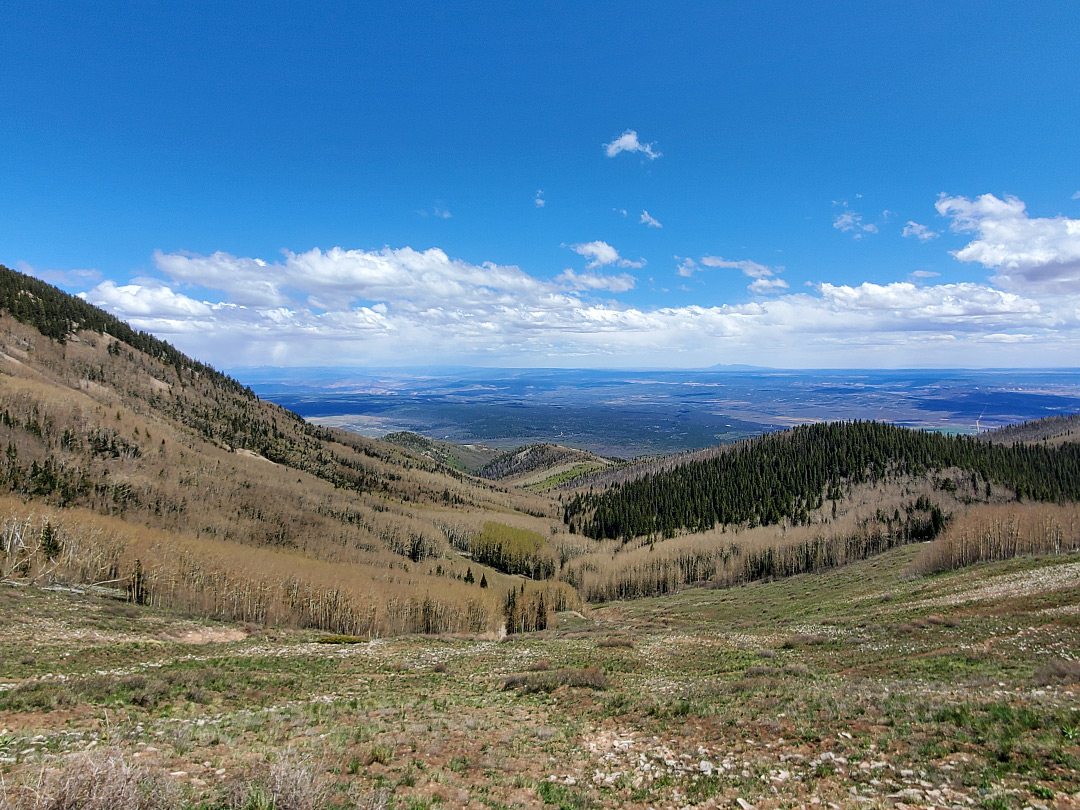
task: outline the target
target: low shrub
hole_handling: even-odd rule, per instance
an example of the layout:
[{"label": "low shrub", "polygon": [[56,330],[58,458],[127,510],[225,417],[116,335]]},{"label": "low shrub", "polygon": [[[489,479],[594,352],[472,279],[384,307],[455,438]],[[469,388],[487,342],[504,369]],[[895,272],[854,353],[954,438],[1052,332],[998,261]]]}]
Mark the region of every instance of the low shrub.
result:
[{"label": "low shrub", "polygon": [[330,635],[321,636],[315,639],[315,643],[326,644],[350,644],[365,643],[369,640],[364,637],[349,635],[334,634]]},{"label": "low shrub", "polygon": [[160,772],[128,762],[119,751],[108,751],[77,755],[63,759],[58,770],[41,769],[24,782],[7,784],[0,794],[0,810],[68,810],[73,807],[82,810],[114,810],[119,807],[128,810],[179,810],[184,806],[177,786]]},{"label": "low shrub", "polygon": [[594,666],[582,669],[568,668],[511,675],[504,679],[503,690],[519,689],[524,695],[542,692],[552,692],[563,686],[574,688],[585,688],[597,690],[605,690],[609,684],[607,676]]},{"label": "low shrub", "polygon": [[612,648],[633,648],[634,646],[633,641],[628,638],[622,637],[607,637],[597,642],[597,647]]}]

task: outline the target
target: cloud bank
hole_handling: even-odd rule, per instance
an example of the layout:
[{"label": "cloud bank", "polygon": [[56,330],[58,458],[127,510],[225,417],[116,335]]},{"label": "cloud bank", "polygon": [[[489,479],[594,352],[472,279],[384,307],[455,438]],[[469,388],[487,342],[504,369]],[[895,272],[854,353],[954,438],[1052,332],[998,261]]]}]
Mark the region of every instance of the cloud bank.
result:
[{"label": "cloud bank", "polygon": [[[968,244],[952,252],[959,262],[979,262],[994,274],[987,282],[929,284],[930,272],[911,273],[919,282],[840,284],[823,282],[793,293],[781,275],[785,268],[709,255],[697,260],[677,257],[679,275],[687,277],[706,271],[738,271],[755,300],[648,307],[635,303],[636,277],[604,270],[637,265],[600,240],[567,246],[583,258],[584,269],[568,269],[546,279],[511,265],[475,264],[451,257],[443,249],[384,248],[380,250],[318,249],[285,253],[275,261],[229,254],[154,253],[157,278],[136,278],[126,285],[104,280],[84,293],[84,298],[216,365],[392,365],[416,363],[467,363],[476,365],[689,366],[726,362],[749,362],[780,366],[1041,365],[1080,356],[1080,228],[1076,220],[1031,218],[1019,200],[988,195],[974,199],[942,196],[936,204],[955,232],[974,235]],[[1031,343],[1040,345],[1038,357],[1032,357]]]}]

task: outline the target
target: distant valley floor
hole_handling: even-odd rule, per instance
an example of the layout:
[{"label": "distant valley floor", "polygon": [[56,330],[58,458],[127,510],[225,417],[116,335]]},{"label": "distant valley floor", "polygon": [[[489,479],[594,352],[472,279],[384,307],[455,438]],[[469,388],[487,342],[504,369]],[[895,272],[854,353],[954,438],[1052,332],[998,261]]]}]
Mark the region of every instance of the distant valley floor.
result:
[{"label": "distant valley floor", "polygon": [[1080,371],[1073,369],[1024,370],[788,371],[618,371],[531,369],[401,369],[397,370],[239,369],[230,372],[264,399],[276,402],[319,424],[346,428],[372,437],[408,429],[436,439],[506,448],[545,441],[619,457],[667,454],[711,446],[807,422],[862,419],[885,421],[910,427],[969,434],[1009,424],[1080,411]]}]

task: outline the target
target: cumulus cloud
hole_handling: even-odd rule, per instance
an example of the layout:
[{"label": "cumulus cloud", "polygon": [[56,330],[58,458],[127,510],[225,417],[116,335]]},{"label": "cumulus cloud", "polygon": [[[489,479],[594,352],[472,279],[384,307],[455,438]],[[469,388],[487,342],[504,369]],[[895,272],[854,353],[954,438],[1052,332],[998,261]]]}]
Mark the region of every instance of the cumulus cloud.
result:
[{"label": "cumulus cloud", "polygon": [[288,301],[280,288],[281,281],[268,271],[268,264],[261,259],[236,257],[220,251],[207,257],[183,251],[167,254],[159,250],[154,252],[154,261],[158,269],[173,280],[228,292],[234,302],[241,305],[258,306],[280,306]]},{"label": "cumulus cloud", "polygon": [[958,261],[978,263],[996,271],[994,281],[1009,289],[1048,294],[1080,294],[1080,221],[1059,215],[1051,218],[1030,217],[1023,201],[1010,195],[1002,199],[988,193],[974,199],[941,195],[935,205],[938,213],[951,219],[951,229],[957,233],[975,233],[975,238],[964,247],[951,253]]},{"label": "cumulus cloud", "polygon": [[643,210],[640,219],[640,223],[655,228],[663,228],[662,224],[648,213],[646,210]]},{"label": "cumulus cloud", "polygon": [[909,275],[914,278],[921,279],[931,278],[940,276],[940,273],[934,271],[924,270],[916,270]]},{"label": "cumulus cloud", "polygon": [[107,309],[122,311],[126,316],[135,317],[175,318],[208,317],[213,313],[213,308],[208,304],[175,292],[166,286],[151,282],[141,284],[137,283],[118,285],[109,279],[94,287],[90,292],[79,295],[90,303]]},{"label": "cumulus cloud", "polygon": [[938,237],[940,234],[932,230],[928,227],[922,224],[909,220],[903,229],[902,236],[906,238],[914,237],[922,242],[926,242]]},{"label": "cumulus cloud", "polygon": [[586,267],[593,268],[614,263],[619,260],[619,255],[616,249],[605,242],[597,240],[592,242],[569,245],[570,249],[582,256],[590,260]]},{"label": "cumulus cloud", "polygon": [[641,153],[653,161],[663,155],[659,152],[654,150],[654,143],[641,143],[635,130],[628,130],[608,144],[603,144],[607,157],[612,158],[622,152]]},{"label": "cumulus cloud", "polygon": [[1080,200],[1080,189],[1071,196],[1072,201],[1073,200]]},{"label": "cumulus cloud", "polygon": [[569,249],[590,260],[586,266],[589,270],[611,264],[616,264],[621,267],[628,268],[642,268],[646,263],[643,258],[635,261],[620,257],[616,249],[604,241],[597,240],[592,242],[569,245]]},{"label": "cumulus cloud", "polygon": [[898,282],[882,285],[866,282],[857,286],[823,283],[820,287],[822,301],[833,309],[847,313],[872,312],[889,321],[901,320],[906,328],[948,325],[959,331],[979,330],[987,324],[1014,323],[1045,319],[1040,303],[1015,294],[972,283],[949,284],[923,288],[909,282]]},{"label": "cumulus cloud", "polygon": [[538,189],[534,197],[534,204],[536,208],[542,208],[546,205],[546,201],[544,197],[544,192]]}]

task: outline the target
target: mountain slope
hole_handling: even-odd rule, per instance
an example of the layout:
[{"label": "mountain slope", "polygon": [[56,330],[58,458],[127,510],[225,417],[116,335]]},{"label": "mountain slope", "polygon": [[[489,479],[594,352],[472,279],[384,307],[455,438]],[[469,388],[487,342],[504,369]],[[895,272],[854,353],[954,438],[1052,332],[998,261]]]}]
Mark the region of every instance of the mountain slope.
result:
[{"label": "mountain slope", "polygon": [[[559,521],[552,501],[471,477],[391,444],[311,425],[286,410],[261,400],[235,381],[68,295],[0,266],[0,365],[0,493],[9,493],[0,506],[3,574],[122,584],[137,599],[256,621],[285,621],[359,633],[498,629],[503,623],[502,597],[518,581],[488,569],[489,588],[479,589],[480,567],[460,553],[458,546],[492,520],[550,536]],[[62,553],[47,553],[59,541]],[[544,586],[568,594],[566,586]]]}]

